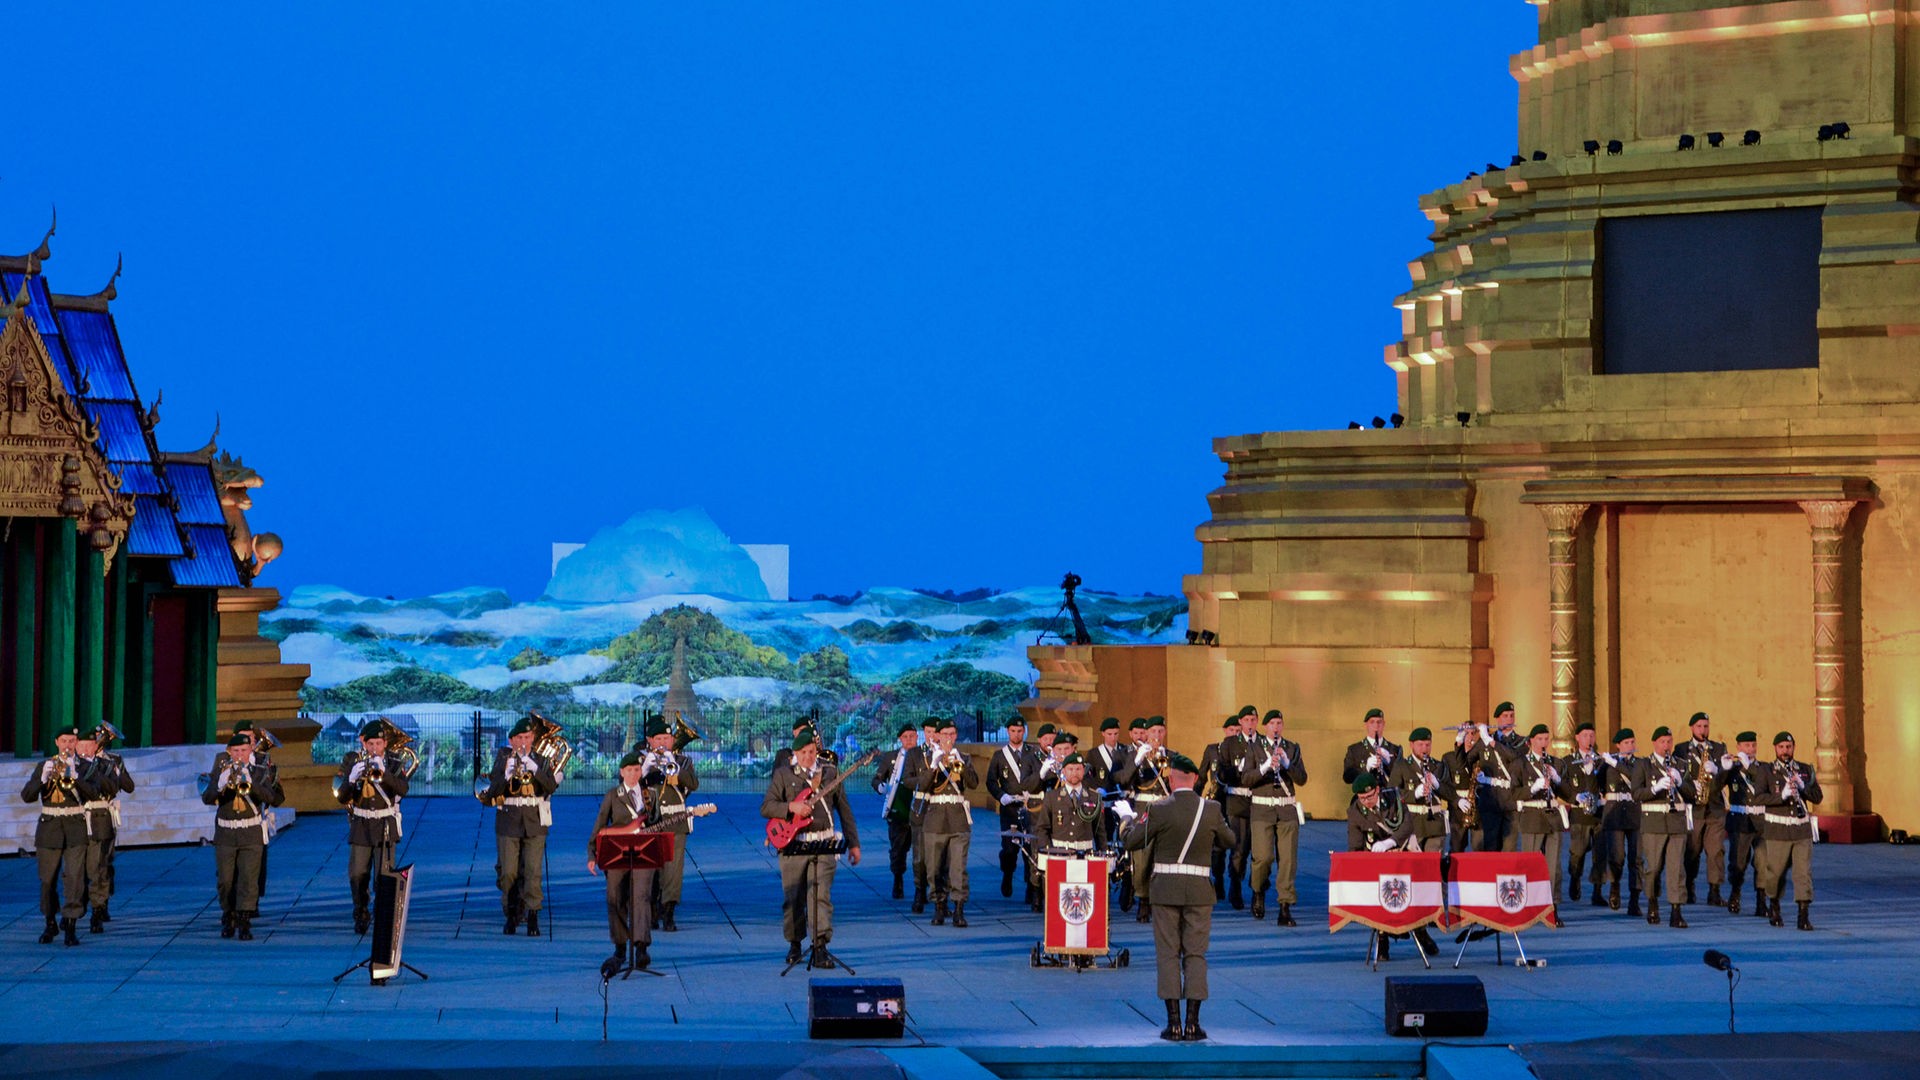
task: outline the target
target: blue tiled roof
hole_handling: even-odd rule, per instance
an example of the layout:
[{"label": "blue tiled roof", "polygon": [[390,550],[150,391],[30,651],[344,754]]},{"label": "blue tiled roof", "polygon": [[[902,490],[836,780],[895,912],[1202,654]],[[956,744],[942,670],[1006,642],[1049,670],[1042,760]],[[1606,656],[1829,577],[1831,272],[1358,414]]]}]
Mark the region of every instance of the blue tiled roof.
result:
[{"label": "blue tiled roof", "polygon": [[112,463],[122,482],[122,491],[131,494],[158,495],[165,494],[168,490],[156,467],[148,464],[138,463]]},{"label": "blue tiled roof", "polygon": [[127,403],[90,401],[84,401],[86,409],[100,425],[100,445],[110,462],[150,462],[151,456],[145,430],[142,426],[135,406]]},{"label": "blue tiled roof", "polygon": [[17,295],[23,280],[27,282],[29,293],[29,313],[43,338],[60,333],[52,312],[49,293],[43,275],[26,276],[15,272],[8,272],[3,275],[6,289],[6,302],[10,304]]},{"label": "blue tiled roof", "polygon": [[74,366],[86,378],[88,397],[137,403],[137,398],[112,320],[105,312],[62,310],[55,313],[63,341]]},{"label": "blue tiled roof", "polygon": [[202,463],[170,462],[165,467],[165,477],[178,502],[180,520],[187,525],[218,525],[224,532],[225,522],[209,465]]},{"label": "blue tiled roof", "polygon": [[185,556],[186,552],[176,520],[164,501],[158,497],[147,495],[135,495],[136,511],[129,531],[128,550],[131,555],[170,558]]},{"label": "blue tiled roof", "polygon": [[193,524],[186,526],[193,552],[190,558],[173,560],[169,565],[176,584],[183,586],[208,587],[241,587],[225,526]]}]

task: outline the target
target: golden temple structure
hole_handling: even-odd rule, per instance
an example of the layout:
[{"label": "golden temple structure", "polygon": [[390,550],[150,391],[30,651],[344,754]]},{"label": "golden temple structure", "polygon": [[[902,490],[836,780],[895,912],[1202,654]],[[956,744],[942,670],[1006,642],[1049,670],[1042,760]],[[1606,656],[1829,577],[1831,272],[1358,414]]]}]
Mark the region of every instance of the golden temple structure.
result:
[{"label": "golden temple structure", "polygon": [[[1301,794],[1314,814],[1336,814],[1348,799],[1335,770],[1367,707],[1385,708],[1390,736],[1488,718],[1493,702],[1513,700],[1523,727],[1546,721],[1562,749],[1580,721],[1641,732],[1706,711],[1722,741],[1741,730],[1790,731],[1819,772],[1826,815],[1877,815],[1909,828],[1920,816],[1920,448],[1920,4],[1912,0],[1539,0],[1539,43],[1516,57],[1520,152],[1511,164],[1422,197],[1432,247],[1410,264],[1400,339],[1385,349],[1404,427],[1246,434],[1214,440],[1226,474],[1199,529],[1200,572],[1184,578],[1191,628],[1215,632],[1219,647],[1034,647],[1040,682],[1028,715],[1087,730],[1103,716],[1167,715],[1173,745],[1197,751],[1240,704],[1282,708],[1315,776]],[[1834,819],[1833,828],[1877,829],[1877,822]]]}]

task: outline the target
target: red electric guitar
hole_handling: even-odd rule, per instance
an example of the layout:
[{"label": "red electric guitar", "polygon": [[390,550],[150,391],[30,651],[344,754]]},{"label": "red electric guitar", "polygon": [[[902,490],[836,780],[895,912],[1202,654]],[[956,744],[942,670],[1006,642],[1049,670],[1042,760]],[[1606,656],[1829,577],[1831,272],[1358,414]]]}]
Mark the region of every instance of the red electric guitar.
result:
[{"label": "red electric guitar", "polygon": [[[775,819],[768,821],[766,831],[768,845],[776,849],[785,848],[814,822],[812,816],[799,816],[790,821]],[[843,771],[816,796],[812,788],[805,789],[792,801],[805,800],[811,802],[817,797],[823,803],[856,771],[872,761],[880,751],[876,750],[869,752],[849,768]]]}]

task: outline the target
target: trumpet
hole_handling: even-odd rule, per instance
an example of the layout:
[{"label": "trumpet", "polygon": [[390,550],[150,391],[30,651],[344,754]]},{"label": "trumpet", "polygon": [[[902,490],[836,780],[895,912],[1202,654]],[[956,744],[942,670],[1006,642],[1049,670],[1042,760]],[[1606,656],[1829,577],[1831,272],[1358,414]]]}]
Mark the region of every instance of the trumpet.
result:
[{"label": "trumpet", "polygon": [[954,793],[961,793],[967,761],[965,754],[957,749],[950,748],[941,755],[937,762],[937,766],[943,773],[942,786],[950,787]]}]

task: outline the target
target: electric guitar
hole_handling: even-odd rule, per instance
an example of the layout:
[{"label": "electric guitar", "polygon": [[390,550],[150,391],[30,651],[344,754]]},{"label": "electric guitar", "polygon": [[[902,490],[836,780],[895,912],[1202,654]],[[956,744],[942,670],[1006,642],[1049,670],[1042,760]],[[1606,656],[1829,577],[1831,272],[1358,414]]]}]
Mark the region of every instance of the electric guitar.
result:
[{"label": "electric guitar", "polygon": [[[776,849],[785,848],[811,825],[814,819],[811,815],[797,816],[790,821],[776,819],[768,821],[766,832],[768,845]],[[791,801],[824,802],[856,771],[872,761],[880,751],[876,750],[869,752],[822,789],[816,794],[811,787],[805,789]]]}]

